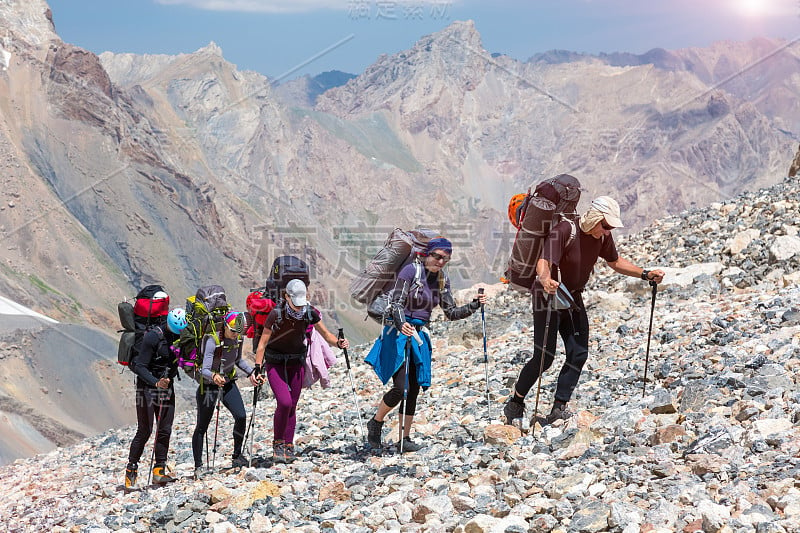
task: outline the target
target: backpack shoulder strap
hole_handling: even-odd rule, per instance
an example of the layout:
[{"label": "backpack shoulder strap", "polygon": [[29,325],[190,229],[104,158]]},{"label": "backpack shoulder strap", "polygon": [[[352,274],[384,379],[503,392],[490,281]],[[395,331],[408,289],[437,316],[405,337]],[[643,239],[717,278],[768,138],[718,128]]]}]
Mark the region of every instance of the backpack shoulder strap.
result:
[{"label": "backpack shoulder strap", "polygon": [[167,340],[166,339],[165,333],[161,327],[161,326],[156,325],[151,328],[153,330],[158,334],[159,338],[159,342]]},{"label": "backpack shoulder strap", "polygon": [[412,284],[409,290],[410,294],[411,290],[417,287],[421,287],[423,285],[422,281],[423,277],[424,268],[422,264],[418,259],[413,262],[415,268],[415,272]]},{"label": "backpack shoulder strap", "polygon": [[313,317],[311,305],[307,304],[305,308],[304,317],[305,328],[306,346],[310,346],[313,326],[311,324]]},{"label": "backpack shoulder strap", "polygon": [[561,215],[561,220],[568,222],[570,226],[570,234],[567,240],[567,242],[564,248],[566,250],[575,240],[577,236],[577,225],[573,219],[562,214]]},{"label": "backpack shoulder strap", "polygon": [[280,326],[283,318],[283,313],[284,309],[283,309],[285,302],[283,299],[279,299],[276,303],[276,305],[274,309],[276,313],[276,318],[272,325],[271,329],[274,333]]}]

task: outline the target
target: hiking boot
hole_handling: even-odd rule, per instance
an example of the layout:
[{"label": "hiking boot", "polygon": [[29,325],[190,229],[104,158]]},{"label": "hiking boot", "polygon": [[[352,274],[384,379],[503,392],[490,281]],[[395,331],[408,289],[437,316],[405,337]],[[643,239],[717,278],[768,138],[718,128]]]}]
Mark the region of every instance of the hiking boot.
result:
[{"label": "hiking boot", "polygon": [[158,464],[153,468],[152,475],[152,483],[158,485],[165,484],[177,480],[173,477],[167,472],[166,465],[160,464],[159,466]]},{"label": "hiking boot", "polygon": [[295,452],[293,443],[285,443],[283,447],[284,453],[285,462],[290,463],[294,462],[297,458]]},{"label": "hiking boot", "polygon": [[136,483],[138,471],[138,464],[134,463],[128,463],[125,474],[124,484],[125,488],[133,488]]},{"label": "hiking boot", "polygon": [[367,431],[368,429],[367,440],[369,445],[374,448],[381,448],[381,438],[382,430],[384,422],[379,422],[373,416],[367,423]]},{"label": "hiking boot", "polygon": [[287,462],[284,448],[285,444],[283,441],[273,441],[273,463],[277,464],[279,463],[284,464]]},{"label": "hiking boot", "polygon": [[249,466],[249,460],[242,454],[232,457],[232,468],[238,468],[245,467]]},{"label": "hiking boot", "polygon": [[204,476],[205,478],[206,471],[202,466],[198,466],[200,467],[195,467],[193,476],[195,481],[196,480],[201,480]]},{"label": "hiking boot", "polygon": [[546,420],[547,424],[551,424],[557,420],[565,420],[571,417],[572,413],[568,411],[566,407],[566,403],[559,402],[555,402],[553,406],[549,415],[547,415]]},{"label": "hiking boot", "polygon": [[[411,437],[405,436],[402,441],[402,452],[415,452],[423,449],[426,445],[416,443],[409,438]],[[401,447],[400,442],[397,445],[397,450],[400,451]]]},{"label": "hiking boot", "polygon": [[523,418],[524,414],[525,407],[524,402],[520,401],[515,401],[509,400],[505,405],[503,409],[503,413],[506,419],[506,424],[512,425],[513,420]]}]

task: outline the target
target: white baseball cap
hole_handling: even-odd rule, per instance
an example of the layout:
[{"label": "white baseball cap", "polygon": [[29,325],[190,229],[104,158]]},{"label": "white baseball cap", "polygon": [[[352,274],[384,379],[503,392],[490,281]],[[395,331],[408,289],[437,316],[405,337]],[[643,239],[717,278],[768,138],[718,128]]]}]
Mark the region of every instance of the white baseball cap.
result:
[{"label": "white baseball cap", "polygon": [[294,279],[287,283],[286,292],[294,305],[298,307],[302,307],[308,304],[307,295],[307,289],[302,280]]},{"label": "white baseball cap", "polygon": [[612,198],[608,196],[600,196],[592,201],[590,207],[599,212],[602,213],[607,223],[615,228],[620,228],[624,227],[620,217],[620,208],[618,203]]}]

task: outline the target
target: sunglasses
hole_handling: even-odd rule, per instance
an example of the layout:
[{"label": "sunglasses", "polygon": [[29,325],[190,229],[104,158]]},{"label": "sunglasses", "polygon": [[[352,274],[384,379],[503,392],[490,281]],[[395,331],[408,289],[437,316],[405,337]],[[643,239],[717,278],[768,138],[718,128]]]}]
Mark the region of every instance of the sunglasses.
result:
[{"label": "sunglasses", "polygon": [[447,255],[443,255],[436,252],[431,252],[430,251],[429,256],[438,261],[442,261],[446,263],[450,261],[451,257]]},{"label": "sunglasses", "polygon": [[610,225],[603,219],[601,222],[601,227],[605,230],[610,230],[608,231],[615,229],[614,227]]}]

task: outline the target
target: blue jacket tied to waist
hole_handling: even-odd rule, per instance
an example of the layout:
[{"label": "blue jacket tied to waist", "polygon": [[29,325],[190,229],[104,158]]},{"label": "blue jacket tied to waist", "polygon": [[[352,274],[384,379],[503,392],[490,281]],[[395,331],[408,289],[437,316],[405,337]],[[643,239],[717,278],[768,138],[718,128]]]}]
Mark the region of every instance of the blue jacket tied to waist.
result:
[{"label": "blue jacket tied to waist", "polygon": [[[432,349],[429,335],[424,329],[418,332],[424,344],[420,345],[415,339],[402,334],[391,324],[384,327],[381,337],[377,338],[373,346],[364,360],[371,365],[382,382],[384,386],[400,368],[404,364],[407,344],[410,348],[410,363],[413,363],[417,371],[417,380],[420,386],[424,388],[430,387],[431,381],[431,355]],[[406,319],[409,323],[415,326],[423,326],[428,322],[417,319]]]}]

